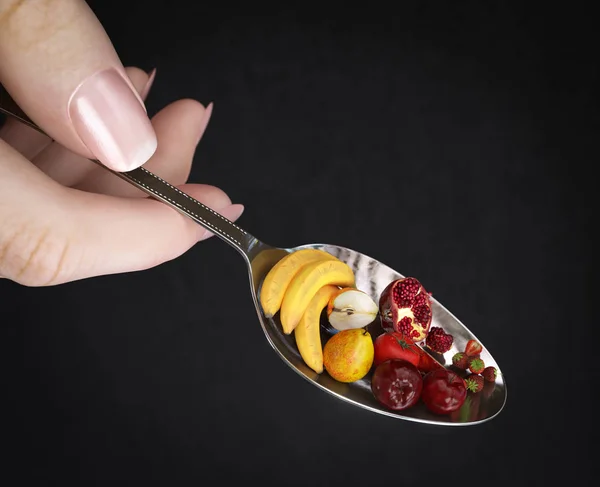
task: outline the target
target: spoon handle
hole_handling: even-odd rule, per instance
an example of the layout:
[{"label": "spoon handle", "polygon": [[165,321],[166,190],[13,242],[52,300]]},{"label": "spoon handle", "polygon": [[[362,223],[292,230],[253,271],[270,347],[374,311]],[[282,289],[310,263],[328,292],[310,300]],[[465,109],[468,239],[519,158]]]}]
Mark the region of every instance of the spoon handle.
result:
[{"label": "spoon handle", "polygon": [[[203,204],[149,171],[142,167],[126,172],[115,172],[96,160],[91,160],[95,163],[124,180],[137,187],[150,196],[166,204],[191,219],[234,247],[246,257],[251,249],[260,242],[254,237],[217,212]],[[16,119],[43,134],[48,135],[30,119],[18,106],[2,86],[0,84],[0,112]]]}]

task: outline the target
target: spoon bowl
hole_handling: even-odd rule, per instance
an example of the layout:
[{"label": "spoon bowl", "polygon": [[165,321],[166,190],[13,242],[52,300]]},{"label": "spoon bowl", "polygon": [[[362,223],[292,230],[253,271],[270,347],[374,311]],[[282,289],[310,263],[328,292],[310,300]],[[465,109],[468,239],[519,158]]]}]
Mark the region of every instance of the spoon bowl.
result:
[{"label": "spoon bowl", "polygon": [[[432,326],[439,326],[454,337],[452,348],[442,355],[436,355],[435,359],[443,365],[450,365],[454,354],[463,350],[468,340],[473,339],[482,344],[483,349],[480,355],[486,365],[492,365],[499,371],[492,394],[478,393],[469,395],[459,411],[451,415],[437,415],[429,412],[422,402],[399,413],[388,409],[377,401],[371,390],[372,369],[364,378],[352,383],[342,383],[335,380],[325,372],[318,374],[305,364],[299,352],[292,334],[288,335],[283,332],[278,313],[272,319],[265,316],[259,299],[262,282],[271,268],[288,253],[307,248],[319,249],[336,257],[347,264],[354,271],[357,288],[367,293],[377,303],[380,294],[391,281],[407,277],[371,257],[351,249],[335,245],[315,243],[287,249],[270,247],[260,243],[247,258],[252,296],[260,323],[268,341],[282,360],[303,378],[315,386],[341,400],[369,411],[402,420],[448,426],[461,426],[479,424],[496,417],[504,407],[507,395],[506,384],[498,364],[480,340],[457,318],[435,299],[431,297],[432,315]],[[374,339],[384,332],[378,318],[366,328]],[[323,344],[337,331],[332,328],[321,327],[321,340]]]},{"label": "spoon bowl", "polygon": [[[371,391],[372,371],[360,380],[352,383],[342,383],[335,380],[324,371],[318,374],[306,366],[296,347],[293,336],[284,334],[277,314],[272,318],[266,318],[259,301],[261,285],[269,270],[282,258],[292,252],[306,248],[320,249],[331,254],[347,264],[354,271],[356,287],[365,292],[376,302],[384,288],[392,281],[405,277],[379,261],[351,249],[329,244],[310,244],[293,248],[278,248],[267,245],[221,215],[142,167],[123,173],[115,172],[94,159],[94,162],[100,166],[143,191],[151,197],[165,204],[199,224],[236,249],[243,256],[248,268],[252,298],[263,330],[267,339],[282,360],[307,381],[336,398],[369,411],[398,419],[444,426],[472,425],[488,421],[500,413],[506,402],[506,385],[500,368],[489,352],[470,330],[435,299],[431,299],[433,317],[431,326],[439,326],[454,337],[453,347],[441,357],[434,357],[444,365],[450,365],[453,354],[463,349],[469,339],[475,339],[484,347],[480,355],[486,365],[494,365],[498,371],[495,387],[487,394],[486,389],[476,394],[470,394],[459,411],[450,415],[433,415],[421,403],[401,412],[390,411],[378,403]],[[5,90],[0,85],[0,111],[45,134],[14,102]],[[380,322],[376,320],[367,327],[373,339],[383,332]],[[322,328],[322,344],[336,331]]]}]

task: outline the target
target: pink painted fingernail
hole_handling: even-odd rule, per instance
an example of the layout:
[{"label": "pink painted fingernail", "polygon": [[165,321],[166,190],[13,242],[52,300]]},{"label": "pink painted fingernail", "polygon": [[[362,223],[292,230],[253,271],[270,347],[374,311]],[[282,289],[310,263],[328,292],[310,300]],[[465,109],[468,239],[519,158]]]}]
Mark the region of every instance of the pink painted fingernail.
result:
[{"label": "pink painted fingernail", "polygon": [[101,163],[118,172],[128,171],[143,165],[154,153],[157,147],[157,138],[146,112],[139,99],[124,79],[116,70],[111,69],[97,73],[83,82],[72,95],[68,108],[72,123],[81,140]]},{"label": "pink painted fingernail", "polygon": [[142,90],[141,89],[140,97],[144,100],[146,99],[154,82],[156,74],[156,68],[154,68],[150,73],[146,84]]}]

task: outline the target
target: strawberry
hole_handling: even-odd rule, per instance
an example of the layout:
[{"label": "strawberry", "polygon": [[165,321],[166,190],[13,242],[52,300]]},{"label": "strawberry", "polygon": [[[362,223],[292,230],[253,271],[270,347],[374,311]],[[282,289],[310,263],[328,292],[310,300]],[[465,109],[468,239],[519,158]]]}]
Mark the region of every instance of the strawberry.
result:
[{"label": "strawberry", "polygon": [[473,357],[480,354],[482,350],[482,347],[480,343],[475,340],[471,339],[467,342],[464,352],[468,355],[468,356]]},{"label": "strawberry", "polygon": [[466,354],[462,352],[457,352],[459,353],[454,354],[452,358],[452,362],[454,366],[462,370],[463,370],[467,369],[469,360],[469,358]]},{"label": "strawberry", "polygon": [[484,371],[485,366],[484,362],[482,359],[478,358],[474,358],[469,361],[468,369],[474,374],[479,374]]},{"label": "strawberry", "polygon": [[487,366],[489,367],[485,367],[481,374],[487,382],[495,382],[497,375],[497,370],[496,368],[492,366]]},{"label": "strawberry", "polygon": [[481,375],[475,374],[471,374],[465,378],[465,382],[467,390],[476,393],[480,392],[484,386],[484,379]]}]

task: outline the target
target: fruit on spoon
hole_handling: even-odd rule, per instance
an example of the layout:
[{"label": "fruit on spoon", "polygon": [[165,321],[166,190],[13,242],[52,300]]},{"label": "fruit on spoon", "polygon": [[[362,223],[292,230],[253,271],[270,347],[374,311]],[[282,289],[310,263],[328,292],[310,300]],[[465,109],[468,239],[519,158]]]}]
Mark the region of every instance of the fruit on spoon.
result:
[{"label": "fruit on spoon", "polygon": [[374,358],[374,365],[376,366],[390,359],[402,359],[407,361],[418,367],[420,363],[423,352],[412,340],[396,332],[387,332],[381,334],[375,339],[374,344],[375,353]]},{"label": "fruit on spoon", "polygon": [[287,255],[277,262],[266,275],[260,293],[260,302],[266,317],[271,318],[279,311],[286,291],[295,274],[305,265],[312,262],[338,259],[332,255],[319,249],[301,249]]},{"label": "fruit on spoon", "polygon": [[441,354],[445,353],[452,347],[453,341],[453,336],[447,333],[440,327],[431,327],[427,335],[426,341],[426,345],[432,350]]},{"label": "fruit on spoon", "polygon": [[481,353],[483,349],[481,344],[477,341],[473,339],[469,339],[465,347],[464,353],[468,356],[471,357],[477,357]]},{"label": "fruit on spoon", "polygon": [[469,363],[468,368],[471,373],[477,374],[481,374],[485,368],[485,364],[483,360],[480,358],[474,358],[469,361]]},{"label": "fruit on spoon", "polygon": [[426,338],[431,324],[432,315],[430,295],[416,278],[406,277],[391,282],[380,294],[379,306],[382,328],[387,332],[395,331],[405,335],[417,342]]},{"label": "fruit on spoon", "polygon": [[452,364],[459,369],[464,370],[468,368],[469,358],[464,352],[456,352],[452,357]]},{"label": "fruit on spoon", "polygon": [[475,374],[469,374],[465,379],[465,384],[468,391],[475,393],[477,393],[481,391],[484,385],[484,379],[481,375]]},{"label": "fruit on spoon", "polygon": [[355,285],[355,278],[353,270],[345,263],[337,259],[312,262],[302,267],[293,277],[284,295],[280,310],[280,318],[284,334],[290,334],[298,324],[310,301],[320,288],[326,285],[335,285],[341,287],[350,287]]},{"label": "fruit on spoon", "polygon": [[330,324],[336,329],[340,331],[348,329],[363,328],[373,322],[377,316],[378,312],[378,306],[372,298],[367,294],[359,289],[347,287],[339,290],[330,300],[327,307],[327,317]]},{"label": "fruit on spoon", "polygon": [[324,367],[330,376],[337,381],[347,383],[354,382],[364,377],[372,367],[374,354],[374,348],[372,338],[369,332],[364,329],[351,329],[341,331],[333,336],[327,341],[323,350],[323,357]]},{"label": "fruit on spoon", "polygon": [[294,330],[294,334],[297,346],[302,358],[307,366],[319,374],[323,372],[323,351],[320,332],[320,320],[323,309],[325,308],[333,295],[338,292],[339,288],[333,285],[326,285],[319,289],[309,303],[300,321]]},{"label": "fruit on spoon", "polygon": [[463,404],[467,396],[467,390],[465,382],[459,375],[444,368],[430,371],[423,379],[423,388],[421,397],[427,409],[436,414],[448,414],[459,409]]},{"label": "fruit on spoon", "polygon": [[403,410],[415,405],[418,401],[422,392],[423,380],[419,371],[413,363],[400,359],[391,359],[378,365],[374,372],[371,383],[371,389],[376,399],[385,406],[393,410]]},{"label": "fruit on spoon", "polygon": [[444,366],[425,351],[421,350],[422,354],[421,359],[417,367],[422,374],[426,374],[433,370],[444,368]]}]

